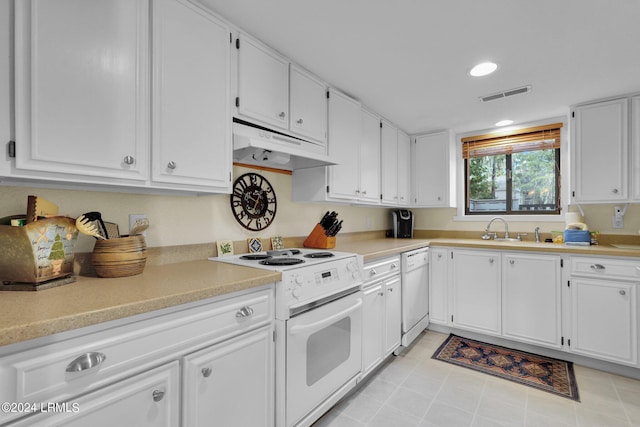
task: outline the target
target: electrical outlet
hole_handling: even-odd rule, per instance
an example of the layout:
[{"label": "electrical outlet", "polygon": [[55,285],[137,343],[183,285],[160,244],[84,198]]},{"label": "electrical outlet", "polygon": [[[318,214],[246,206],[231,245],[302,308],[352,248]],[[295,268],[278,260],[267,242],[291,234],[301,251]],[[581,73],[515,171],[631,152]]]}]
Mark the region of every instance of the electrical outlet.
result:
[{"label": "electrical outlet", "polygon": [[[145,219],[147,218],[146,214],[129,214],[129,233],[130,233],[138,219]],[[146,230],[139,234],[141,234],[146,237]]]},{"label": "electrical outlet", "polygon": [[625,228],[624,227],[624,210],[620,207],[615,205],[614,210],[614,214],[612,218],[612,228],[619,229]]},{"label": "electrical outlet", "polygon": [[368,230],[372,229],[372,218],[370,217],[366,217],[365,220],[365,228]]}]

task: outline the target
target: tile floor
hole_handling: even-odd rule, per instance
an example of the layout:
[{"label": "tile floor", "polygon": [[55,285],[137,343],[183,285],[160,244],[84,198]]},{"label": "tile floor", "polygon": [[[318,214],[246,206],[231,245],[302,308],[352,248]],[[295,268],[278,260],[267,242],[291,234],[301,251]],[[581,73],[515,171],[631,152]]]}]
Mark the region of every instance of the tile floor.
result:
[{"label": "tile floor", "polygon": [[640,381],[574,365],[581,402],[576,402],[525,386],[431,359],[433,353],[448,335],[426,331],[409,350],[389,361],[354,392],[315,423],[312,427],[348,427],[371,426],[389,427],[466,426],[604,426],[608,427],[625,426],[640,426]]}]

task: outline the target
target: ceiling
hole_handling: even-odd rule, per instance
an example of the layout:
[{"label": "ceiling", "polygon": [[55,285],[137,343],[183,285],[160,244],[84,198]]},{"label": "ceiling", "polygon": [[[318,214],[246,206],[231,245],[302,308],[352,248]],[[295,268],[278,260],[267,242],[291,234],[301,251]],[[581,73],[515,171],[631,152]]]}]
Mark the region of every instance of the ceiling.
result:
[{"label": "ceiling", "polygon": [[[199,0],[226,19],[314,73],[331,85],[347,93],[410,134],[448,128],[460,133],[492,128],[497,121],[511,118],[516,124],[566,115],[572,104],[640,91],[640,0],[535,0],[267,0]],[[532,85],[532,92],[483,103],[478,97],[527,85]],[[499,64],[498,71],[488,76],[473,79],[467,73],[474,64],[489,60]]]}]

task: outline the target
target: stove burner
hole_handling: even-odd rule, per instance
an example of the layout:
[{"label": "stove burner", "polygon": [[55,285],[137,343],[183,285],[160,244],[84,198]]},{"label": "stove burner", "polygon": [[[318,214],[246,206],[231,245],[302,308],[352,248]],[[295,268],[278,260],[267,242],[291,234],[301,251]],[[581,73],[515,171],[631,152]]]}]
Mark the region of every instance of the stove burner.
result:
[{"label": "stove burner", "polygon": [[334,256],[334,254],[330,252],[314,252],[304,255],[304,257],[311,258],[329,258]]},{"label": "stove burner", "polygon": [[263,260],[271,258],[271,256],[270,255],[260,254],[247,254],[249,255],[244,255],[240,257],[240,259],[247,260]]},{"label": "stove burner", "polygon": [[277,256],[286,255],[297,255],[301,253],[302,252],[298,249],[283,249],[279,250],[275,250],[267,251],[267,255]]},{"label": "stove burner", "polygon": [[263,265],[286,266],[294,265],[306,262],[304,260],[297,258],[293,258],[285,257],[283,258],[273,258],[264,260],[258,262]]}]

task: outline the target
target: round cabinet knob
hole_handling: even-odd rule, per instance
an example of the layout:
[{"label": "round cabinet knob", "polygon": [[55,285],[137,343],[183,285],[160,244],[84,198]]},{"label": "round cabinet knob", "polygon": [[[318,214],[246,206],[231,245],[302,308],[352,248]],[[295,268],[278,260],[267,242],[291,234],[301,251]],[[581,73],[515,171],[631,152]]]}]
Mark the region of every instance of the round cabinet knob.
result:
[{"label": "round cabinet knob", "polygon": [[303,119],[301,118],[297,120],[296,123],[299,124],[303,124]]},{"label": "round cabinet knob", "polygon": [[623,296],[626,295],[626,291],[624,290],[619,290],[619,294]]},{"label": "round cabinet knob", "polygon": [[515,262],[513,259],[508,262],[512,265],[516,264],[515,263]]},{"label": "round cabinet knob", "polygon": [[442,254],[438,254],[437,256],[439,260],[440,259],[442,258]]},{"label": "round cabinet knob", "polygon": [[390,266],[391,269],[395,269],[398,268],[397,265],[398,264],[392,263]]},{"label": "round cabinet knob", "polygon": [[206,367],[201,370],[203,377],[207,378],[211,375],[212,371],[213,370],[209,367]]},{"label": "round cabinet knob", "polygon": [[279,118],[284,119],[286,116],[285,112],[280,112],[278,115]]},{"label": "round cabinet knob", "polygon": [[166,392],[158,390],[154,390],[152,395],[155,402],[158,402],[162,400]]},{"label": "round cabinet knob", "polygon": [[253,314],[253,310],[252,308],[248,306],[243,306],[236,314],[236,318],[245,318],[250,316]]},{"label": "round cabinet knob", "polygon": [[171,170],[177,169],[176,168],[176,163],[173,161],[169,161],[167,165],[167,168]]},{"label": "round cabinet knob", "polygon": [[490,264],[493,264],[494,263],[494,259],[492,258],[490,258],[489,261]]},{"label": "round cabinet knob", "polygon": [[130,156],[125,156],[123,160],[124,164],[129,165],[131,165],[135,163],[135,161],[134,157]]},{"label": "round cabinet knob", "polygon": [[619,190],[615,188],[611,191],[615,194],[617,194]]}]

